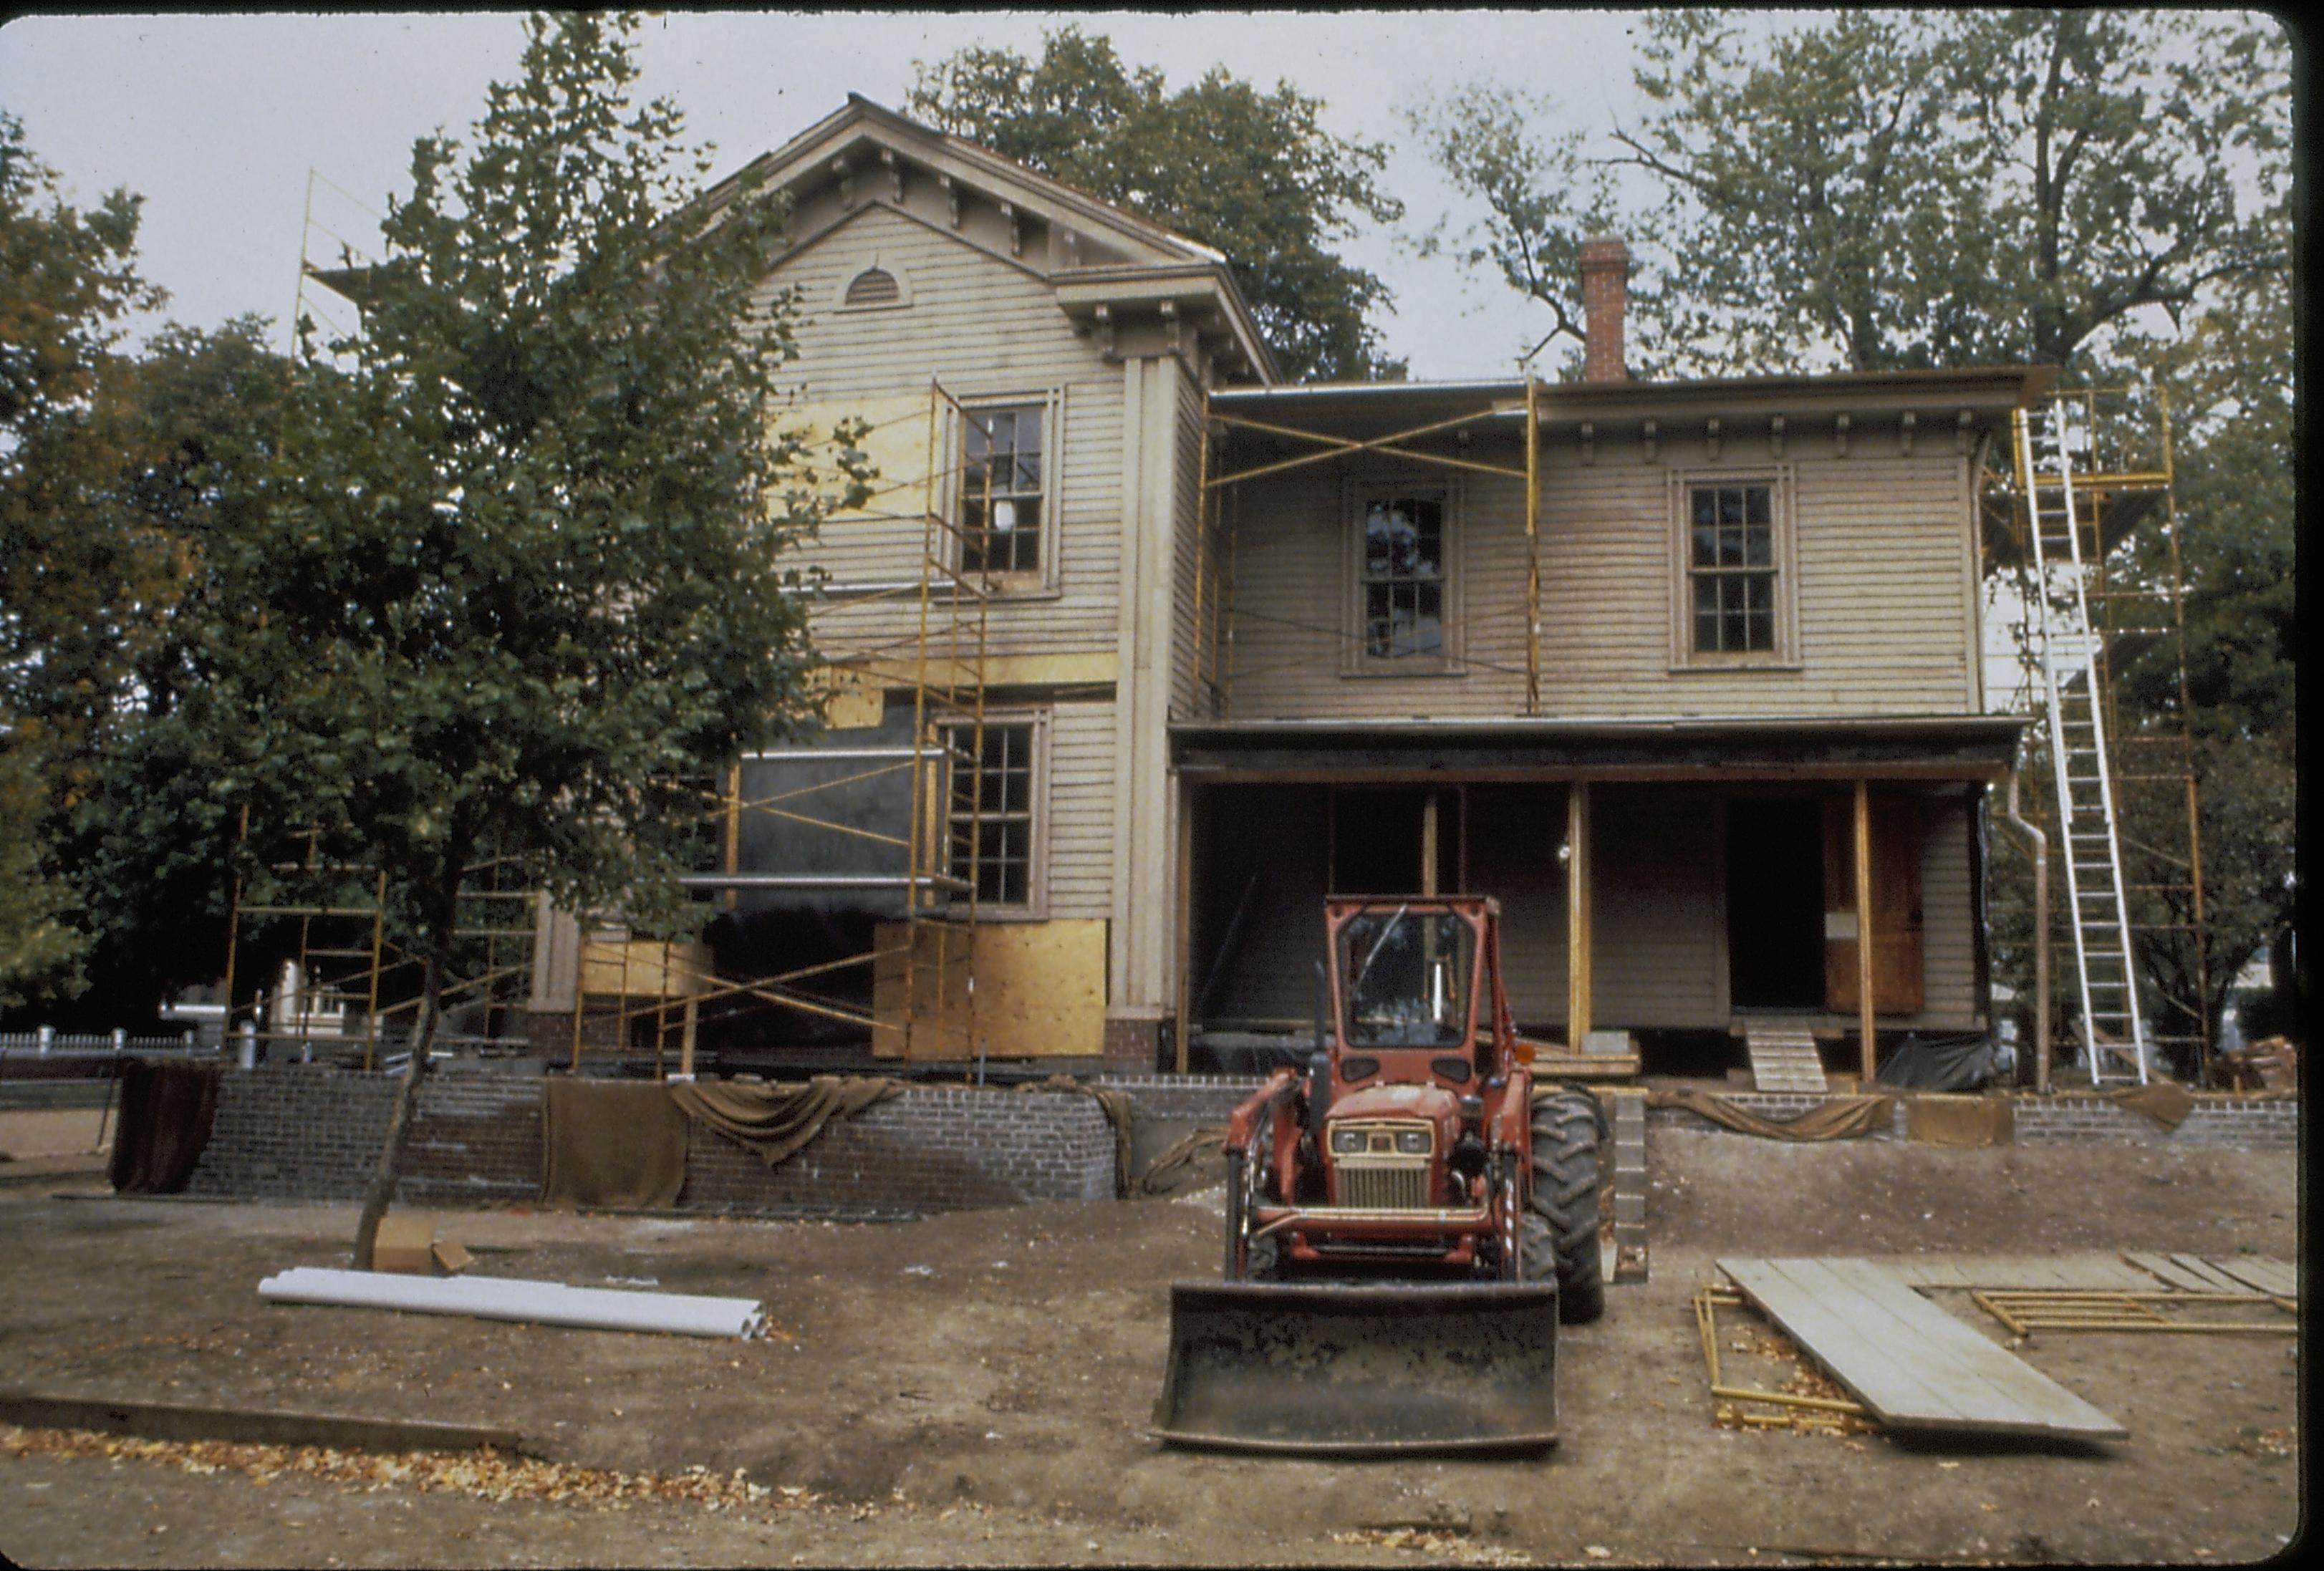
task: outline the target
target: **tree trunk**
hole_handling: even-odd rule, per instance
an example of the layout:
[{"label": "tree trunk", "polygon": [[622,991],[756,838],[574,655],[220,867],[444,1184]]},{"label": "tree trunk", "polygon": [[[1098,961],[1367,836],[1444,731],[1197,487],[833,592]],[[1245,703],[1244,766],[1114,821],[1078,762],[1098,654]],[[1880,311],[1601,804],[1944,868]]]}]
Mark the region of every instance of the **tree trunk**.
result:
[{"label": "tree trunk", "polygon": [[431,942],[423,990],[420,1024],[400,1085],[381,1153],[366,1188],[353,1247],[353,1269],[372,1270],[378,1228],[393,1199],[413,1123],[421,1080],[427,1070],[438,1026],[447,955],[454,938],[448,921],[438,928]]}]

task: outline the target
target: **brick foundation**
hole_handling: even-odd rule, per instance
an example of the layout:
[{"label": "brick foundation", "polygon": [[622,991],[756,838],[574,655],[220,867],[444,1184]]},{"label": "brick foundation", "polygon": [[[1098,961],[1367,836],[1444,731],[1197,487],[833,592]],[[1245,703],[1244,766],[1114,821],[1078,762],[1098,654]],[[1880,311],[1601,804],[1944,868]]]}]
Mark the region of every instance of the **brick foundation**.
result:
[{"label": "brick foundation", "polygon": [[1202,1124],[1224,1123],[1236,1107],[1263,1083],[1261,1077],[1111,1073],[1098,1078],[1094,1083],[1103,1088],[1121,1090],[1130,1096],[1138,1119],[1162,1122],[1188,1121]]},{"label": "brick foundation", "polygon": [[1156,1019],[1109,1017],[1103,1023],[1102,1051],[1105,1068],[1113,1073],[1135,1076],[1153,1074],[1162,1066],[1166,1051],[1176,1058],[1168,1038],[1175,1023]]},{"label": "brick foundation", "polygon": [[[1114,1193],[1114,1135],[1096,1099],[1074,1093],[917,1087],[825,1128],[805,1150],[770,1170],[743,1145],[698,1125],[692,1135],[680,1211],[841,1217],[899,1216],[1031,1201],[1109,1199]],[[384,1135],[397,1085],[394,1077],[302,1066],[226,1074],[209,1142],[187,1187],[191,1195],[255,1199],[339,1200],[359,1199]],[[500,1203],[536,1199],[541,1177],[540,1102],[544,1080],[538,1076],[438,1073],[424,1083],[399,1194],[416,1204]]]}]

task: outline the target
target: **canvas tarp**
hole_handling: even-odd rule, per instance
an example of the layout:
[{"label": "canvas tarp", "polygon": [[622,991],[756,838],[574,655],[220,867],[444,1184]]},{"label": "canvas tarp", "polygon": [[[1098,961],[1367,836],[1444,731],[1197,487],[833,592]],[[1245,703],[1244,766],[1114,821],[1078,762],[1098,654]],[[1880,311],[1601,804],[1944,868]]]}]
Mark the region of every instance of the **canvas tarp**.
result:
[{"label": "canvas tarp", "polygon": [[1976,1147],[2013,1144],[2015,1138],[2014,1105],[2007,1098],[1925,1093],[1906,1098],[1906,1137],[1910,1142],[1955,1147]]},{"label": "canvas tarp", "polygon": [[1883,1096],[1835,1096],[1790,1120],[1768,1119],[1725,1098],[1691,1088],[1650,1090],[1648,1107],[1681,1107],[1735,1130],[1764,1137],[1794,1141],[1816,1141],[1862,1136],[1888,1126],[1892,1116],[1890,1098]]},{"label": "canvas tarp", "polygon": [[115,1191],[130,1193],[174,1193],[183,1190],[211,1135],[223,1066],[216,1062],[198,1063],[140,1058],[123,1065],[120,1110],[110,1163],[110,1179]]},{"label": "canvas tarp", "polygon": [[731,1080],[675,1083],[668,1087],[671,1103],[682,1114],[753,1150],[769,1169],[779,1164],[812,1141],[830,1118],[849,1116],[904,1089],[900,1081],[887,1078],[823,1075],[804,1082],[771,1083]]},{"label": "canvas tarp", "polygon": [[662,1083],[551,1077],[545,1086],[542,1110],[544,1171],[540,1200],[545,1207],[665,1210],[675,1206],[685,1180],[688,1125]]}]

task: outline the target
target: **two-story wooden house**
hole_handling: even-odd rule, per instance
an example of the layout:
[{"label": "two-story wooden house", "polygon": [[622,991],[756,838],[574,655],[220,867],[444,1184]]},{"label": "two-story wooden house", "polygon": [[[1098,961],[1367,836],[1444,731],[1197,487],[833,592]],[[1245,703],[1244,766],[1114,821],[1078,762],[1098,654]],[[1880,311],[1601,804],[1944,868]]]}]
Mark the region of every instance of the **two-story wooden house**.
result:
[{"label": "two-story wooden house", "polygon": [[[1987,714],[1981,685],[1978,485],[1983,451],[2048,376],[2028,368],[1639,382],[1622,368],[1625,253],[1611,241],[1585,254],[1591,352],[1582,381],[1285,386],[1221,256],[982,150],[858,99],[753,167],[792,198],[790,242],[768,286],[798,290],[802,418],[867,418],[881,494],[810,547],[825,577],[815,621],[836,683],[820,761],[790,750],[739,770],[713,951],[722,978],[792,977],[894,932],[912,887],[974,896],[975,1046],[990,1054],[1203,1068],[1306,1026],[1324,893],[1485,892],[1503,902],[1510,1001],[1530,1031],[1571,1042],[1610,1029],[1657,1046],[1764,1019],[1836,1034],[1981,1031],[1988,1022],[1981,897],[1984,787],[2010,767],[2020,722]],[[887,792],[885,812],[853,816],[855,883],[807,847],[801,780],[872,800],[880,770],[941,731],[982,764]],[[572,932],[541,945],[536,1008],[571,1011],[577,973]],[[846,1035],[846,1011],[807,1010],[793,1036]],[[911,1007],[890,960],[881,1010]],[[931,1052],[859,1032],[879,1052]],[[877,866],[899,893],[867,896]]]}]

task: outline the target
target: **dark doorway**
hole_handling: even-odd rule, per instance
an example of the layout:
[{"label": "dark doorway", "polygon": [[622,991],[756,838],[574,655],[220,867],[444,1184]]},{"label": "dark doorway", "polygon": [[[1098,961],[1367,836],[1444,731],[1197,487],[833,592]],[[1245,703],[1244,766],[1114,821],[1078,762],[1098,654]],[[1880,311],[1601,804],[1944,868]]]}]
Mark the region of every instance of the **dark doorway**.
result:
[{"label": "dark doorway", "polygon": [[1347,895],[1413,895],[1423,891],[1422,860],[1427,802],[1433,795],[1436,803],[1436,892],[1445,894],[1462,892],[1460,887],[1461,795],[1458,790],[1430,787],[1338,788],[1332,793],[1331,893]]},{"label": "dark doorway", "polygon": [[1824,936],[1822,929],[1823,842],[1821,803],[1815,798],[1734,798],[1727,803],[1727,903],[1731,1006],[1737,1009],[1782,1009],[1819,1012],[1824,1008]]}]

